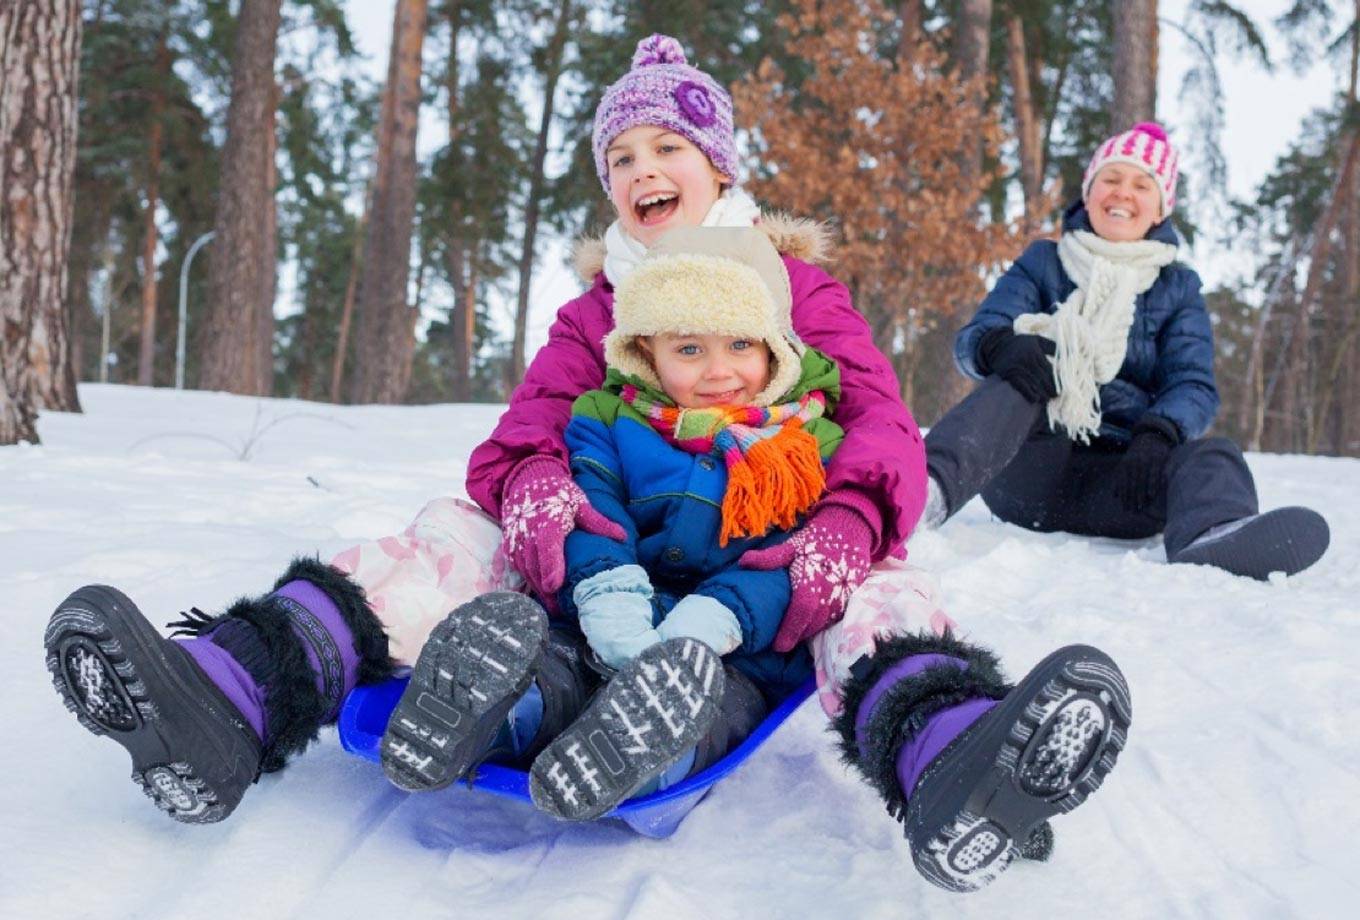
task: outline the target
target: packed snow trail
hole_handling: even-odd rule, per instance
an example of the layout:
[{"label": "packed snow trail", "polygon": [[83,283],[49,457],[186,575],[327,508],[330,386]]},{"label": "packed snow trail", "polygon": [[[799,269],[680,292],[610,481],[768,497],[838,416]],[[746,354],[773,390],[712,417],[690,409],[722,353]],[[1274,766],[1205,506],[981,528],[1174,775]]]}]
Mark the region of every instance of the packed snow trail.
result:
[{"label": "packed snow trail", "polygon": [[819,706],[810,701],[759,752],[692,812],[672,839],[654,842],[609,825],[562,825],[517,804],[460,788],[417,797],[390,788],[378,766],[344,754],[332,729],[287,771],[261,779],[228,821],[208,827],[182,826],[163,817],[137,789],[123,748],[82,731],[52,690],[42,657],[42,632],[55,605],[81,583],[104,582],[120,586],[159,624],[192,605],[210,611],[269,586],[295,552],[329,555],[358,540],[400,531],[430,496],[461,493],[467,456],[496,422],[497,406],[347,407],[113,386],[83,386],[84,415],[42,414],[43,446],[0,447],[0,698],[7,703],[0,809],[0,917],[180,918],[413,916],[610,918],[767,917],[1154,917],[1309,918],[1350,916],[1360,895],[1354,842],[1360,838],[1360,737],[1353,714],[1360,684],[1360,460],[1249,455],[1264,506],[1308,504],[1329,517],[1333,548],[1317,567],[1280,584],[1260,584],[1209,569],[1164,565],[1161,545],[1035,534],[995,522],[979,502],[911,545],[912,561],[940,575],[949,612],[974,639],[993,647],[1016,677],[1058,645],[1082,641],[1109,651],[1129,677],[1135,708],[1129,744],[1102,790],[1077,812],[1056,821],[1057,851],[1048,866],[1019,865],[982,893],[958,897],[934,888],[915,873],[901,833],[871,791],[839,764]]}]

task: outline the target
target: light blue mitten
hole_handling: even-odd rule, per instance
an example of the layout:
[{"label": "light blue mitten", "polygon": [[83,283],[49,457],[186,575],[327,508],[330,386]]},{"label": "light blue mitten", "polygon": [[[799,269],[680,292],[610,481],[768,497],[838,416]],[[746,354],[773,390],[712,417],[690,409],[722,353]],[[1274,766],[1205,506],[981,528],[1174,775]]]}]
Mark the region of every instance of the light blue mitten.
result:
[{"label": "light blue mitten", "polygon": [[729,608],[715,599],[705,595],[692,594],[681,599],[671,610],[656,630],[663,640],[678,637],[699,639],[722,656],[740,647],[742,640],[742,631],[738,620]]},{"label": "light blue mitten", "polygon": [[603,662],[616,669],[634,658],[643,650],[663,640],[652,626],[653,611],[651,601],[653,590],[645,569],[636,565],[624,565],[603,571],[579,583],[573,591],[573,599],[577,607],[580,626],[590,645]]}]

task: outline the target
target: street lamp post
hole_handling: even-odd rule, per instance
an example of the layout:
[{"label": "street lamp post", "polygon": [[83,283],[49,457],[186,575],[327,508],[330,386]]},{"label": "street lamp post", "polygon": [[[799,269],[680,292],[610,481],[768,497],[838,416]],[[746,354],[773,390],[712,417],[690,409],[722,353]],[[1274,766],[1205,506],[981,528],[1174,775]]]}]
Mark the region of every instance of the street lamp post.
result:
[{"label": "street lamp post", "polygon": [[199,237],[191,246],[182,265],[180,277],[178,325],[176,356],[175,389],[184,389],[185,345],[187,313],[187,292],[188,274],[192,261],[200,248],[215,238],[215,232],[209,232]]}]

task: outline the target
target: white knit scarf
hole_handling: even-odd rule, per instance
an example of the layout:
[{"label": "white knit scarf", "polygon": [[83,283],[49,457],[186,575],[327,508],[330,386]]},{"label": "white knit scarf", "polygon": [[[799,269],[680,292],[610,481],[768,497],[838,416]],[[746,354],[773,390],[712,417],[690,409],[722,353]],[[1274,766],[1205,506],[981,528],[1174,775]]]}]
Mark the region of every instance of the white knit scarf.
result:
[{"label": "white knit scarf", "polygon": [[1137,296],[1152,286],[1164,266],[1175,260],[1177,246],[1150,240],[1114,243],[1085,230],[1065,232],[1058,242],[1058,254],[1063,268],[1077,288],[1052,314],[1025,314],[1016,318],[1013,325],[1016,333],[1041,335],[1055,341],[1057,348],[1052,361],[1060,394],[1046,405],[1051,428],[1061,425],[1072,439],[1088,444],[1091,436],[1097,434],[1102,420],[1098,386],[1114,379],[1124,361]]},{"label": "white knit scarf", "polygon": [[[624,231],[617,219],[610,225],[605,235],[606,253],[603,271],[610,283],[616,286],[634,270],[647,253],[647,247]],[[755,224],[760,215],[760,209],[754,200],[742,189],[734,187],[725,191],[712,206],[700,226],[719,227],[749,227]]]}]

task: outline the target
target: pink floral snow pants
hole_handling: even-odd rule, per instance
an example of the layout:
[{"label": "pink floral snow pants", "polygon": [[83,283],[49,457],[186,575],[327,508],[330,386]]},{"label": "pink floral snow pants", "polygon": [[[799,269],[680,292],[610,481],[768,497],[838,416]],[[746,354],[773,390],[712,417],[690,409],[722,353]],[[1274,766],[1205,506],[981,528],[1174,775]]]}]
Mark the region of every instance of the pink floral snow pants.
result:
[{"label": "pink floral snow pants", "polygon": [[[388,633],[392,657],[402,664],[412,665],[433,628],[453,609],[486,592],[524,589],[523,579],[510,567],[501,550],[501,532],[494,520],[466,500],[444,497],[429,502],[401,534],[359,544],[338,554],[330,563],[353,577],[364,589],[372,607]],[[877,638],[929,630],[937,636],[955,625],[940,607],[938,583],[928,573],[901,560],[887,559],[872,568],[866,581],[852,595],[844,618],[810,640],[814,660],[818,699],[829,716],[841,712],[840,691],[854,662],[874,649]]]}]

